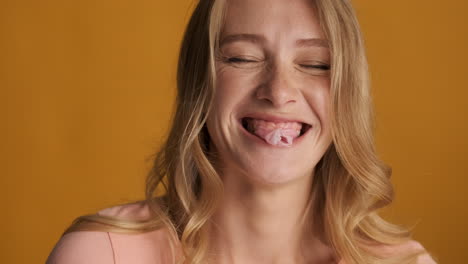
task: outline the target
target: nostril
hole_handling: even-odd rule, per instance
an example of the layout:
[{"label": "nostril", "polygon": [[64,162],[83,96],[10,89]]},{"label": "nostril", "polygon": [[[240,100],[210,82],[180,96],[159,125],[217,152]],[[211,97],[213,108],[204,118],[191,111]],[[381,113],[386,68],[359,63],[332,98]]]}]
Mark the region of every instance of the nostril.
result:
[{"label": "nostril", "polygon": [[298,98],[299,94],[296,88],[292,87],[287,84],[269,84],[271,83],[260,85],[255,94],[256,98],[276,107],[281,107],[286,104],[297,103]]}]

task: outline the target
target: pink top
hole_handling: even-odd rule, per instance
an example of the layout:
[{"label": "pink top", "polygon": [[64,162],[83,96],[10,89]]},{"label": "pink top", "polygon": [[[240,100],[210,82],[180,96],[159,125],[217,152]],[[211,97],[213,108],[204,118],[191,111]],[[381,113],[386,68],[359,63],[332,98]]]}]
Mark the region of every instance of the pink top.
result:
[{"label": "pink top", "polygon": [[[45,264],[156,264],[167,264],[172,263],[171,251],[168,242],[168,235],[163,229],[150,232],[137,234],[124,234],[95,231],[84,231],[72,232],[65,235],[60,239],[54,248]],[[117,206],[105,209],[98,212],[99,215],[111,216],[131,220],[140,220],[147,219],[149,215],[149,210],[142,202]],[[429,255],[419,256],[417,264],[436,264]],[[416,250],[422,247],[418,242],[413,242],[397,250]],[[345,264],[342,260],[339,264]]]}]

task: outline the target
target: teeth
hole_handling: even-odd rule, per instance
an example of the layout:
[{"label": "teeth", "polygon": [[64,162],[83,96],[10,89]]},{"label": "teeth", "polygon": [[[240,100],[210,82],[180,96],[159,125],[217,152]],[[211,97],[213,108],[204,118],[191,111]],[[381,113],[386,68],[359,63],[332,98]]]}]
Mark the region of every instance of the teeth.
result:
[{"label": "teeth", "polygon": [[265,122],[267,126],[268,129],[275,129],[277,126],[275,123],[269,122]]},{"label": "teeth", "polygon": [[279,123],[269,122],[264,120],[258,119],[248,118],[243,119],[243,121],[245,127],[249,132],[254,133],[257,127],[260,126],[265,127],[272,130],[276,128],[295,129],[299,131],[299,134],[303,127],[304,126],[300,123],[296,122],[283,122]]}]

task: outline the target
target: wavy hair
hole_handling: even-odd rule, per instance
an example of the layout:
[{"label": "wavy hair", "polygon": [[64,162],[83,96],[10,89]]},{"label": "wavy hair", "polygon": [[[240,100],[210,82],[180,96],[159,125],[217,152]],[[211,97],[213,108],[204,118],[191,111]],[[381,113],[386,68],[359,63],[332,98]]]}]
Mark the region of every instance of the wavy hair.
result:
[{"label": "wavy hair", "polygon": [[[374,120],[367,62],[362,35],[354,10],[348,0],[315,0],[314,3],[322,29],[330,43],[331,59],[331,118],[333,142],[316,167],[312,189],[312,197],[309,210],[319,217],[314,223],[323,231],[327,242],[337,255],[349,264],[376,263],[415,263],[417,256],[420,252],[390,257],[380,255],[370,248],[376,245],[398,245],[410,240],[410,232],[406,229],[392,224],[379,217],[377,211],[393,201],[393,189],[390,181],[391,169],[377,157],[374,141]],[[154,214],[149,221],[138,222],[93,215],[79,217],[65,233],[78,230],[104,230],[116,232],[143,232],[163,228],[167,229],[171,235],[171,246],[180,245],[183,253],[182,263],[206,264],[209,245],[208,228],[209,220],[217,206],[215,197],[221,197],[223,190],[223,184],[215,169],[215,160],[208,148],[209,138],[205,123],[213,98],[216,74],[215,61],[226,8],[226,0],[200,0],[197,4],[186,29],[180,51],[177,73],[177,93],[175,113],[167,139],[155,157],[153,166],[147,177],[146,188],[146,202]],[[159,198],[154,194],[159,185],[164,187],[165,195]]]}]

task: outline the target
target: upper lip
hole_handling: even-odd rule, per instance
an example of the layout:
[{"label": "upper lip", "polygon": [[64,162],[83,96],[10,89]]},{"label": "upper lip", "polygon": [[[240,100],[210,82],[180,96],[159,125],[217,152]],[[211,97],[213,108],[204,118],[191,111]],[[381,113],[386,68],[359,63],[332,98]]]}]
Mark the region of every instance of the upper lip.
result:
[{"label": "upper lip", "polygon": [[261,113],[257,112],[258,113],[250,113],[245,115],[240,119],[245,118],[250,118],[259,119],[271,122],[279,123],[286,122],[296,122],[305,124],[309,125],[311,125],[303,120],[295,118],[291,118],[279,115],[265,113]]}]

